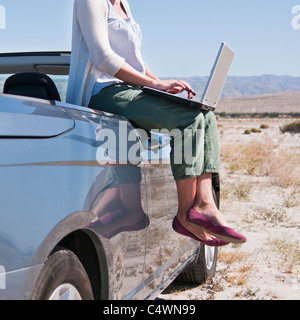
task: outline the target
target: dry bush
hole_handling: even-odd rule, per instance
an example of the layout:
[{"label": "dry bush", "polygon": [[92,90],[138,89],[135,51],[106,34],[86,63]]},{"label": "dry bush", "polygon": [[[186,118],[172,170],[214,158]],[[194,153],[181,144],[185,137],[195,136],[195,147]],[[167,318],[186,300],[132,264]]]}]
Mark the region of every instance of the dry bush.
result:
[{"label": "dry bush", "polygon": [[269,239],[269,246],[276,255],[280,260],[278,267],[284,272],[289,273],[300,273],[300,252],[299,241],[295,240],[296,239],[291,239],[289,235],[285,235],[287,236],[275,239]]},{"label": "dry bush", "polygon": [[[246,252],[239,251],[231,252],[220,251],[218,256],[218,260],[228,265],[228,268],[226,274],[226,280],[229,284],[233,285],[244,286],[247,282],[251,275],[251,272],[253,268],[253,265],[251,261],[251,254]],[[241,265],[237,263],[243,263]]]},{"label": "dry bush", "polygon": [[246,252],[241,251],[229,252],[223,251],[221,249],[218,255],[218,260],[225,263],[230,265],[236,262],[245,261],[246,261],[250,258],[250,254]]},{"label": "dry bush", "polygon": [[292,150],[287,151],[281,150],[273,160],[271,166],[271,174],[272,182],[276,185],[284,187],[292,186],[296,187],[300,185],[299,176],[299,154],[292,153]]},{"label": "dry bush", "polygon": [[256,209],[253,215],[253,219],[264,220],[262,221],[267,222],[274,226],[276,226],[284,222],[289,222],[289,218],[285,209],[281,206],[274,206],[276,207],[268,208],[264,208],[264,207]]},{"label": "dry bush", "polygon": [[294,188],[293,188],[291,193],[287,195],[284,201],[284,206],[287,208],[291,208],[296,207],[300,205],[300,188],[296,188],[298,187]]},{"label": "dry bush", "polygon": [[254,141],[248,144],[226,145],[222,146],[221,151],[221,157],[230,173],[234,173],[241,171],[249,175],[260,176],[269,176],[274,184],[285,187],[292,185],[298,185],[299,181],[298,177],[299,173],[290,169],[299,167],[299,155],[292,152],[293,151],[280,150],[278,146],[271,141],[262,143]]},{"label": "dry bush", "polygon": [[269,165],[270,161],[274,158],[274,146],[271,144],[264,144],[256,142],[252,142],[246,145],[241,144],[235,145],[226,145],[222,147],[221,151],[221,155],[222,159],[227,165],[229,169],[232,173],[242,170],[250,175],[269,176]]},{"label": "dry bush", "polygon": [[285,125],[281,128],[280,129],[282,133],[290,132],[291,133],[300,133],[300,121],[295,121],[295,122]]}]

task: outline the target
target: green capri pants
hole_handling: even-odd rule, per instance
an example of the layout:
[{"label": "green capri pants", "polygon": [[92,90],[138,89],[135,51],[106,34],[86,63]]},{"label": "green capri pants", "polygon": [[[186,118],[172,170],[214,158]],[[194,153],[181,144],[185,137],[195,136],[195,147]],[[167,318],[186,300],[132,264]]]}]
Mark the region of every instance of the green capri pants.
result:
[{"label": "green capri pants", "polygon": [[179,134],[171,136],[171,151],[170,158],[173,175],[175,180],[180,180],[197,177],[205,173],[218,173],[220,160],[216,118],[213,112],[195,109],[158,97],[144,93],[140,87],[131,85],[124,83],[119,83],[104,88],[99,93],[91,98],[89,106],[91,108],[123,116],[127,118],[136,128],[140,128],[149,132],[155,129],[161,130],[164,129],[170,133],[174,132]]}]

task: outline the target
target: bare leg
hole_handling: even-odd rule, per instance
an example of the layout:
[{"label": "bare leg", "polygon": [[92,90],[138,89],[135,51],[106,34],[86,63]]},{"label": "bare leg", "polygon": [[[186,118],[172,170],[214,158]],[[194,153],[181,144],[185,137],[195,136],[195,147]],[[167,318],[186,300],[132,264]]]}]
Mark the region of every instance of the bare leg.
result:
[{"label": "bare leg", "polygon": [[213,197],[212,188],[212,173],[206,173],[197,178],[197,189],[196,198],[192,208],[204,215],[212,221],[219,225],[224,226],[228,226],[228,225],[225,219],[218,209],[216,205]]},{"label": "bare leg", "polygon": [[200,230],[194,226],[186,220],[187,214],[194,205],[196,199],[197,191],[197,178],[190,178],[192,179],[180,180],[176,181],[178,196],[178,209],[177,218],[182,225],[186,229],[197,237],[202,240],[208,241],[213,239],[213,236]]}]

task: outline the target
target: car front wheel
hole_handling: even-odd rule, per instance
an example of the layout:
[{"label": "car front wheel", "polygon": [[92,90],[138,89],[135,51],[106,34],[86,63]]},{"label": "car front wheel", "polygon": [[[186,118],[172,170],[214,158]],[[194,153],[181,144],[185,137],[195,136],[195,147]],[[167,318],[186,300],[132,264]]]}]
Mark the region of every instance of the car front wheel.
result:
[{"label": "car front wheel", "polygon": [[37,282],[32,298],[35,300],[93,300],[93,293],[89,278],[83,266],[77,257],[72,251],[61,248],[50,255],[45,263]]},{"label": "car front wheel", "polygon": [[205,245],[200,244],[197,250],[197,255],[193,263],[190,265],[177,277],[177,281],[186,283],[191,284],[201,284],[209,279],[213,278],[215,274],[217,261],[217,257],[218,247],[209,247]]}]

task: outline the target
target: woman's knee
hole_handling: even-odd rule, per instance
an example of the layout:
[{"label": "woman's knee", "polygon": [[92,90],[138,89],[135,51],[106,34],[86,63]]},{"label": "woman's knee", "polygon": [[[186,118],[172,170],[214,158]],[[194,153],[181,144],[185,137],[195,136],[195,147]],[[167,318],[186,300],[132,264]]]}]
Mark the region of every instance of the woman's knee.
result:
[{"label": "woman's knee", "polygon": [[212,123],[216,123],[216,117],[214,113],[212,112],[208,112],[205,116],[205,117],[207,121],[207,122]]},{"label": "woman's knee", "polygon": [[216,130],[217,126],[217,122],[215,114],[212,112],[208,112],[205,116],[206,127],[215,128]]}]

